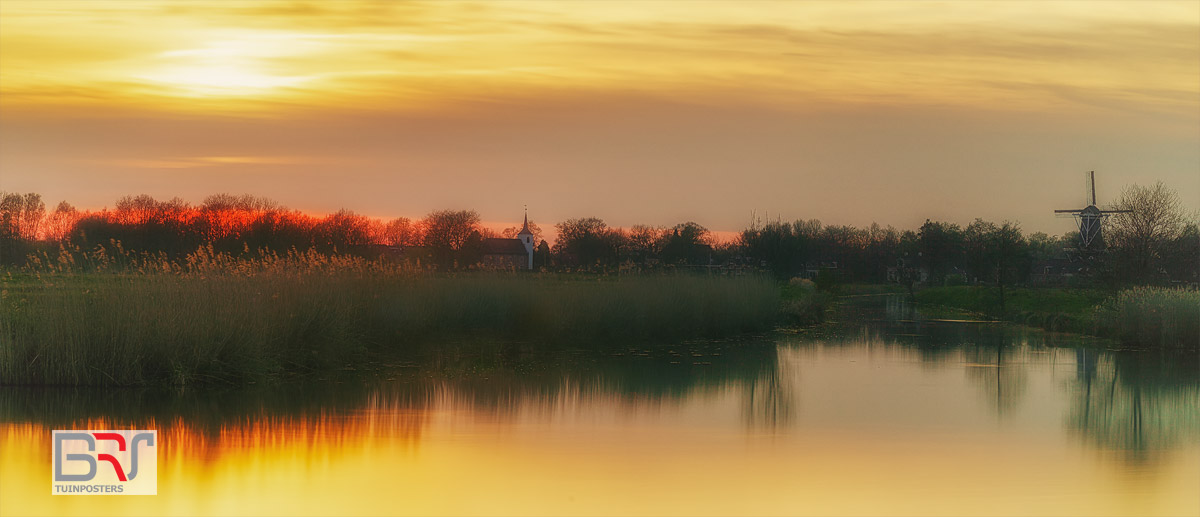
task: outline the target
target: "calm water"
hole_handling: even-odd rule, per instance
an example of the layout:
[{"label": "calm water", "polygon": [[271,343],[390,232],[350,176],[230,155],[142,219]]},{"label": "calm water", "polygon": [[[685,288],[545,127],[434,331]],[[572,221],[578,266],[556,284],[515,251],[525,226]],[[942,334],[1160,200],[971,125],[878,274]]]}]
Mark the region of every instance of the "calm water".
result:
[{"label": "calm water", "polygon": [[[201,394],[108,390],[0,389],[0,515],[85,513],[131,515],[190,514],[526,514],[545,515],[870,514],[957,515],[1067,514],[1200,515],[1200,368],[1196,356],[1108,351],[1077,338],[994,324],[922,319],[896,297],[863,297],[848,307],[836,329],[817,335],[592,352],[533,353],[511,344],[499,352],[437,357],[431,367],[395,363],[363,376],[310,384]],[[158,496],[50,496],[50,429],[156,428],[160,437]]]}]

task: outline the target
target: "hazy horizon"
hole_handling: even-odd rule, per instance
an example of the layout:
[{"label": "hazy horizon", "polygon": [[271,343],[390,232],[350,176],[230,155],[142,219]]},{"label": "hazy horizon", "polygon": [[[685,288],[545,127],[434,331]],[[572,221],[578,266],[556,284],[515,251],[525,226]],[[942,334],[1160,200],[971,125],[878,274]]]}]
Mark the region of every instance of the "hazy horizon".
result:
[{"label": "hazy horizon", "polygon": [[1200,6],[1189,2],[935,3],[544,3],[218,2],[3,2],[0,10],[0,189],[41,193],[50,207],[63,199],[85,210],[112,206],[120,196],[143,194],[198,202],[211,193],[252,193],[311,214],[348,209],[374,218],[413,217],[444,208],[472,209],[499,226],[519,222],[524,205],[545,230],[567,218],[596,216],[617,227],[697,222],[716,232],[737,232],[758,217],[916,229],[926,218],[965,224],[976,218],[1018,221],[1026,232],[1067,233],[1074,225],[1051,210],[1081,207],[1085,171],[1096,170],[1100,204],[1111,203],[1125,185],[1164,182],[1194,211],[1200,201]]}]

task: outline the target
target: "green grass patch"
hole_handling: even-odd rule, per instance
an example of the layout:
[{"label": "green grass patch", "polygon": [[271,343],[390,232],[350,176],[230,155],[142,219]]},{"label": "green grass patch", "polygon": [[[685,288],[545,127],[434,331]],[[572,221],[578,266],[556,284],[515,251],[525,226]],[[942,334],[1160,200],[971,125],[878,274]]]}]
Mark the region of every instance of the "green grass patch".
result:
[{"label": "green grass patch", "polygon": [[841,296],[855,296],[872,295],[895,294],[908,294],[907,290],[903,285],[888,283],[890,284],[846,284],[838,287],[837,294]]},{"label": "green grass patch", "polygon": [[1005,288],[1004,311],[1001,311],[1000,288],[979,286],[951,286],[926,288],[916,293],[917,302],[926,307],[922,311],[952,309],[980,316],[1020,322],[1054,331],[1089,333],[1095,330],[1094,307],[1105,299],[1105,292],[1096,290],[1045,288]]}]

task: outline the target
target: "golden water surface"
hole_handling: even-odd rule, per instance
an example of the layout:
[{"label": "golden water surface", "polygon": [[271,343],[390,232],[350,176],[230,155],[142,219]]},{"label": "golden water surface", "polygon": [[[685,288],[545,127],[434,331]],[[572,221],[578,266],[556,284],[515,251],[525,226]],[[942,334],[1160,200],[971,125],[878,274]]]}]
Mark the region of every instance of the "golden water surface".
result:
[{"label": "golden water surface", "polygon": [[[1062,346],[1049,335],[953,322],[925,323],[916,328],[849,329],[837,337],[782,340],[768,345],[728,343],[656,350],[635,348],[600,361],[507,359],[448,373],[390,373],[371,380],[197,394],[0,389],[0,515],[801,515],[1200,515],[1200,380],[1189,360]],[[159,429],[158,496],[51,496],[51,429],[131,428]]]}]

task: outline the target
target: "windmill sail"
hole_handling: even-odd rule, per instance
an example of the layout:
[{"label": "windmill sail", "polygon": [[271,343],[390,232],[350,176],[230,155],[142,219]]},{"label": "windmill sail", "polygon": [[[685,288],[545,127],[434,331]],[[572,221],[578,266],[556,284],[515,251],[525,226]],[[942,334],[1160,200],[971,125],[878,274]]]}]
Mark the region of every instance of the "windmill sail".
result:
[{"label": "windmill sail", "polygon": [[1086,178],[1086,183],[1085,192],[1088,197],[1085,206],[1096,206],[1095,178],[1094,171],[1089,171]]},{"label": "windmill sail", "polygon": [[1101,210],[1096,205],[1095,175],[1093,171],[1089,171],[1085,177],[1085,189],[1086,205],[1080,209],[1073,209],[1055,210],[1055,213],[1070,214],[1075,218],[1083,249],[1103,249],[1104,245],[1103,238],[1103,227],[1106,220],[1111,214],[1129,212],[1129,210]]}]

